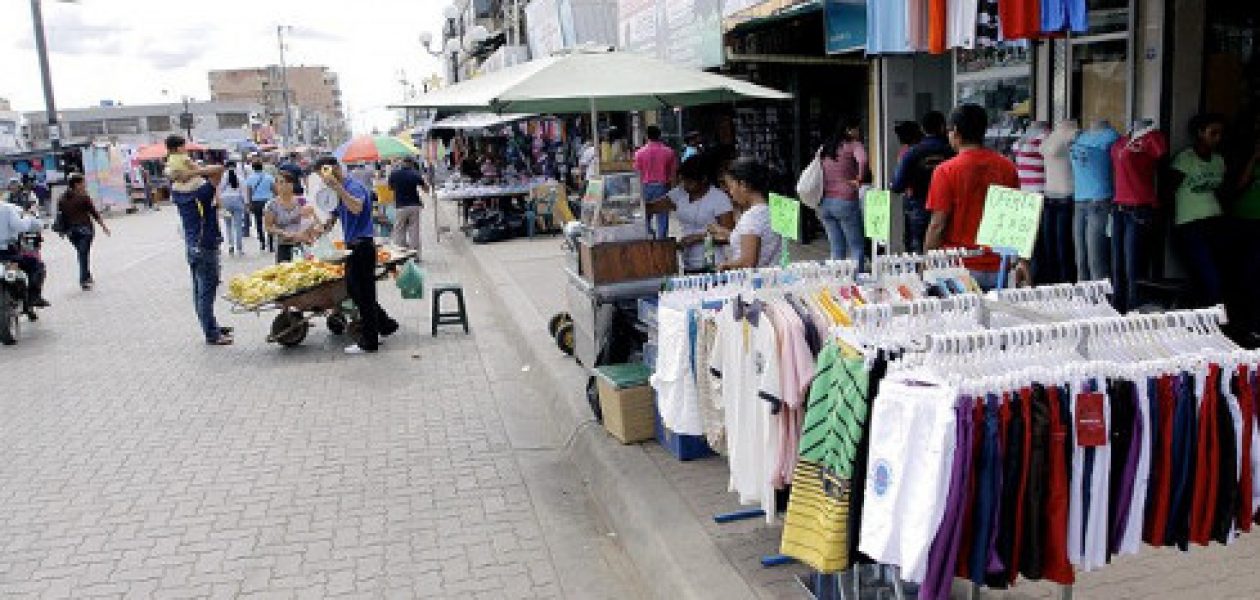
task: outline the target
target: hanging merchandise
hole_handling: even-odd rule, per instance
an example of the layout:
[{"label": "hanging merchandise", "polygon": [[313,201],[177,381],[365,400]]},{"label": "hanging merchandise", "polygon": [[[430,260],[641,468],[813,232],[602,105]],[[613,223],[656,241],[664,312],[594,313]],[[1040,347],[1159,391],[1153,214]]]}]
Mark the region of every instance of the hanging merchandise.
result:
[{"label": "hanging merchandise", "polygon": [[1117,286],[1116,306],[1122,313],[1136,308],[1139,302],[1138,281],[1147,273],[1149,240],[1153,234],[1154,216],[1158,200],[1155,187],[1158,164],[1167,156],[1169,148],[1167,137],[1150,123],[1137,121],[1129,134],[1120,138],[1110,149],[1115,176],[1115,194],[1111,233],[1112,247],[1112,274]]},{"label": "hanging merchandise", "polygon": [[908,53],[915,51],[909,29],[910,23],[909,15],[914,9],[914,2],[890,2],[868,1],[866,5],[866,54],[871,55]]},{"label": "hanging merchandise", "polygon": [[1082,34],[1088,32],[1088,13],[1085,0],[1041,0],[1041,33],[1048,34],[1069,31],[1076,34]]},{"label": "hanging merchandise", "polygon": [[999,1],[991,0],[997,7],[1002,36],[1008,40],[1033,39],[1040,37],[1042,32],[1042,4],[1055,4],[1044,0],[1003,0]]},{"label": "hanging merchandise", "polygon": [[976,37],[979,20],[978,18],[979,0],[951,0],[948,5],[948,19],[947,44],[949,48],[972,49],[976,48]]}]

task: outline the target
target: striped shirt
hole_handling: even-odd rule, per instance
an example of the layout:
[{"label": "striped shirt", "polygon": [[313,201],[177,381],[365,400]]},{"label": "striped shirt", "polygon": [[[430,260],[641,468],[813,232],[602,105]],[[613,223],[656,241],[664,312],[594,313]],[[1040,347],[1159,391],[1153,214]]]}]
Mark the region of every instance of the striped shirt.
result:
[{"label": "striped shirt", "polygon": [[1045,161],[1041,150],[1041,146],[1046,137],[1045,132],[1039,131],[1022,137],[1014,146],[1015,160],[1021,190],[1032,192],[1043,193],[1045,189]]}]

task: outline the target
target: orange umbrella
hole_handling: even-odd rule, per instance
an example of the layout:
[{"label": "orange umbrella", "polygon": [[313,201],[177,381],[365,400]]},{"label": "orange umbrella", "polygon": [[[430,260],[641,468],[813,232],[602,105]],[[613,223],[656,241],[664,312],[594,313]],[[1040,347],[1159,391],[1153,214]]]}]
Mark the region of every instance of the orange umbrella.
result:
[{"label": "orange umbrella", "polygon": [[[137,150],[134,160],[138,161],[159,160],[164,159],[167,155],[167,150],[164,143],[156,143],[144,146]],[[191,152],[206,151],[208,147],[192,142],[188,142],[185,149]]]}]

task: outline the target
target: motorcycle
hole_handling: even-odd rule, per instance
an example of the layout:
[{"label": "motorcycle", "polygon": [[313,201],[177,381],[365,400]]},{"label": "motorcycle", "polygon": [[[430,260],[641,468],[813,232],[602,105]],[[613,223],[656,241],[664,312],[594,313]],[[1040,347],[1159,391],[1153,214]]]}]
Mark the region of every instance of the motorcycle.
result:
[{"label": "motorcycle", "polygon": [[[32,321],[36,320],[34,308],[28,305],[29,277],[15,261],[0,262],[0,345],[15,345],[20,335],[21,316],[25,315]],[[40,234],[22,234],[19,238],[19,243],[23,253],[38,253],[40,242]]]}]

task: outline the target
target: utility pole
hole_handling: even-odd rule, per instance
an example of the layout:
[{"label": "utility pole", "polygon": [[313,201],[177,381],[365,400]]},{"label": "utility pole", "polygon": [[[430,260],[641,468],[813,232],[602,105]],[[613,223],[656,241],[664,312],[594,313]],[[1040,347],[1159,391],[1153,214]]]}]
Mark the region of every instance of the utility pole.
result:
[{"label": "utility pole", "polygon": [[284,104],[285,117],[286,121],[285,138],[285,143],[292,146],[293,126],[289,95],[289,89],[287,81],[287,69],[285,61],[285,46],[283,34],[287,26],[281,25],[277,25],[277,35],[279,47],[281,80],[282,90],[282,100]]},{"label": "utility pole", "polygon": [[44,98],[46,106],[48,129],[51,149],[54,154],[59,154],[61,147],[61,138],[50,73],[49,61],[42,17],[41,0],[31,0],[30,2],[36,47],[40,65]]}]

